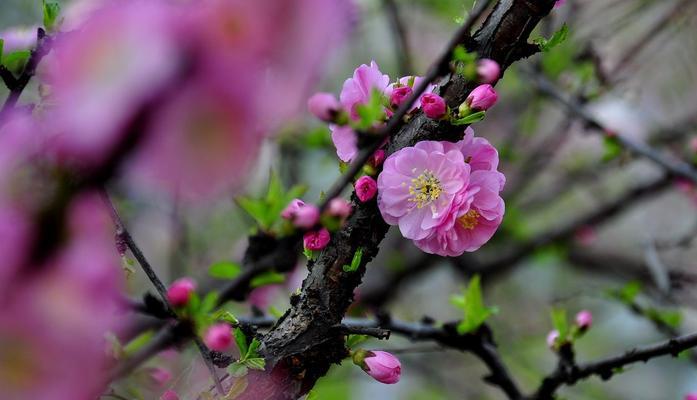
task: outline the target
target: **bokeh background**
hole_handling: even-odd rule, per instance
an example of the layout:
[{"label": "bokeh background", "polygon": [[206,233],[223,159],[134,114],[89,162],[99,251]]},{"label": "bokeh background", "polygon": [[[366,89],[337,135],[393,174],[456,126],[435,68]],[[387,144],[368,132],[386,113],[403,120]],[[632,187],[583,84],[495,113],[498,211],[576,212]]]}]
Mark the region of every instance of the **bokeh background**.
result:
[{"label": "bokeh background", "polygon": [[[403,320],[421,320],[425,315],[442,322],[462,317],[449,303],[450,296],[459,292],[475,267],[484,266],[523,243],[561,227],[623,196],[628,190],[659,177],[662,171],[649,161],[618,151],[557,103],[537,92],[532,75],[543,75],[564,92],[584,104],[608,128],[690,162],[697,161],[697,33],[697,3],[693,0],[567,0],[565,5],[556,9],[535,35],[549,36],[565,21],[571,34],[561,46],[513,66],[497,86],[501,101],[474,130],[497,146],[508,181],[504,195],[507,211],[502,228],[484,249],[455,261],[425,257],[393,229],[383,244],[379,257],[371,263],[358,296],[360,303],[353,311],[357,316],[379,309]],[[520,261],[492,273],[482,270],[486,301],[500,310],[490,321],[503,357],[522,387],[530,392],[554,367],[556,358],[544,342],[550,327],[549,310],[560,306],[572,313],[584,308],[594,312],[594,327],[577,344],[577,359],[583,361],[616,354],[635,346],[666,339],[668,333],[697,331],[696,297],[697,279],[697,190],[677,182],[639,199],[625,198],[620,211],[595,226],[582,226],[574,236],[532,248]],[[205,207],[191,207],[117,187],[117,202],[135,237],[165,281],[185,275],[205,277],[208,266],[217,261],[240,258],[253,224],[235,204],[233,195]],[[340,47],[317,88],[337,93],[357,65],[375,60],[390,77],[424,73],[473,4],[467,0],[361,0],[358,24],[348,45]],[[394,336],[389,342],[370,341],[366,347],[396,351],[404,365],[401,383],[391,386],[375,383],[348,362],[333,368],[314,390],[319,399],[500,399],[502,393],[480,381],[486,370],[473,356]],[[310,188],[304,199],[315,202],[340,174],[327,128],[303,114],[286,124],[279,139],[266,143],[245,192],[261,193],[272,169],[279,172],[287,186],[303,182]],[[594,378],[560,391],[560,399],[681,399],[688,391],[697,391],[697,364],[688,357],[656,359],[646,365],[636,364],[606,383]],[[134,398],[155,398],[144,383],[148,367],[165,364],[174,366],[176,386],[185,387],[202,369],[194,351],[189,357],[176,361],[168,354],[159,357],[121,385]],[[0,6],[0,29],[40,23],[40,1],[3,0]],[[256,294],[263,313],[282,313],[305,272],[302,264],[287,284]],[[134,297],[150,289],[146,278],[125,259],[124,268],[129,270],[129,289]],[[617,300],[610,293],[638,281],[642,287],[633,304]],[[236,315],[249,315],[252,305],[234,305]],[[406,41],[395,32],[403,29]]]}]

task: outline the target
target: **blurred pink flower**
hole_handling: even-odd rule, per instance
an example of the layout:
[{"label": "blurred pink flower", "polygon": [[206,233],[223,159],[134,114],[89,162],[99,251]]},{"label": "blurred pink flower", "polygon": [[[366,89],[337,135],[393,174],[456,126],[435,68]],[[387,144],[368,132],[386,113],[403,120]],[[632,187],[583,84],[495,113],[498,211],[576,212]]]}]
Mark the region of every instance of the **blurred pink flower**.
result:
[{"label": "blurred pink flower", "polygon": [[554,5],[555,8],[562,6],[566,3],[566,0],[557,0]]},{"label": "blurred pink flower", "polygon": [[447,106],[443,98],[436,94],[430,93],[424,95],[421,99],[422,108],[425,114],[428,118],[435,119],[439,119],[445,116],[447,110]]},{"label": "blurred pink flower", "polygon": [[546,342],[548,347],[551,349],[555,349],[557,340],[559,339],[559,331],[555,330],[551,330],[548,334],[546,338]]},{"label": "blurred pink flower", "polygon": [[217,323],[210,326],[206,331],[203,338],[204,342],[209,349],[217,351],[226,351],[232,345],[233,339],[231,326],[226,323]]},{"label": "blurred pink flower", "polygon": [[499,64],[495,61],[490,59],[480,59],[477,64],[477,74],[480,82],[486,84],[492,84],[498,80],[500,76],[500,68]]},{"label": "blurred pink flower", "polygon": [[401,373],[401,364],[399,359],[390,353],[383,351],[369,351],[367,356],[364,358],[365,372],[379,382],[387,384],[394,384],[399,381]]},{"label": "blurred pink flower", "polygon": [[292,220],[295,214],[301,207],[305,206],[305,202],[300,199],[296,199],[291,200],[291,201],[284,209],[281,213],[281,217],[285,219]]},{"label": "blurred pink flower", "polygon": [[322,228],[316,231],[310,231],[304,234],[303,239],[304,248],[314,251],[321,250],[326,247],[330,240],[330,234],[326,228]]},{"label": "blurred pink flower", "polygon": [[376,168],[380,167],[383,163],[385,159],[385,151],[381,149],[377,149],[369,159],[369,162],[372,167]]},{"label": "blurred pink flower", "polygon": [[575,318],[575,322],[578,327],[582,330],[586,330],[590,328],[592,324],[593,318],[592,313],[587,310],[583,310],[576,314]]},{"label": "blurred pink flower", "polygon": [[308,229],[312,227],[318,223],[320,215],[318,207],[312,204],[306,204],[301,207],[295,212],[292,220],[294,225],[300,228],[304,228]]},{"label": "blurred pink flower", "polygon": [[352,211],[352,207],[350,202],[342,198],[338,197],[331,200],[328,205],[327,211],[330,215],[341,218],[346,218],[350,215]]},{"label": "blurred pink flower", "polygon": [[196,284],[194,280],[188,277],[184,277],[176,280],[171,284],[167,291],[167,298],[169,302],[172,306],[177,307],[184,306],[190,299],[194,292],[196,288]]},{"label": "blurred pink flower", "polygon": [[163,386],[172,379],[172,374],[169,370],[162,368],[152,368],[149,374],[153,381],[159,386]]},{"label": "blurred pink flower", "polygon": [[597,239],[597,233],[594,227],[587,225],[585,225],[576,230],[574,235],[574,239],[583,246],[589,246],[593,244]]},{"label": "blurred pink flower", "polygon": [[403,236],[414,241],[424,239],[447,218],[454,198],[468,184],[470,167],[465,162],[462,152],[451,146],[444,146],[442,142],[424,141],[418,143],[413,147],[406,147],[392,154],[385,160],[383,170],[378,179],[378,203],[382,216],[388,224],[398,225]]},{"label": "blurred pink flower", "polygon": [[314,116],[323,121],[328,122],[332,122],[336,117],[341,109],[342,106],[333,94],[329,93],[321,92],[313,95],[308,101],[308,109]]},{"label": "blurred pink flower", "polygon": [[178,395],[175,391],[171,390],[167,390],[161,395],[160,400],[178,400],[180,399]]},{"label": "blurred pink flower", "polygon": [[361,176],[354,184],[356,195],[361,202],[366,202],[372,200],[375,196],[378,190],[377,183],[372,177],[368,176]]},{"label": "blurred pink flower", "polygon": [[336,153],[340,160],[347,163],[353,160],[353,159],[358,152],[357,141],[357,136],[353,129],[349,126],[338,126],[332,125],[330,127],[332,140],[336,148]]}]

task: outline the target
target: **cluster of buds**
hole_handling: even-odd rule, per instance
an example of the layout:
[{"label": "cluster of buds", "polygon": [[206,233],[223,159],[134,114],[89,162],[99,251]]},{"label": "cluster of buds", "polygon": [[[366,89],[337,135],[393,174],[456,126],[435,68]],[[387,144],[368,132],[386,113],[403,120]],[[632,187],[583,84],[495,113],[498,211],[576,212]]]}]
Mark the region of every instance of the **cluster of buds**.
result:
[{"label": "cluster of buds", "polygon": [[571,344],[573,340],[580,337],[588,331],[592,325],[593,319],[592,313],[587,310],[582,310],[576,314],[573,326],[566,337],[561,337],[559,331],[555,329],[549,332],[546,339],[547,346],[554,351],[558,351],[563,346]]},{"label": "cluster of buds", "polygon": [[362,349],[358,349],[352,353],[352,362],[359,367],[370,376],[379,382],[386,384],[394,384],[399,381],[401,373],[401,364],[398,358],[390,353],[383,351],[370,351]]},{"label": "cluster of buds", "polygon": [[[311,251],[318,251],[326,247],[330,240],[330,234],[328,228],[334,230],[339,228],[346,220],[350,215],[352,211],[352,205],[346,200],[342,198],[333,198],[329,203],[324,213],[320,214],[319,208],[313,204],[308,204],[299,199],[292,200],[281,213],[281,217],[291,222],[294,227],[307,230],[303,237],[304,249]],[[322,225],[317,229],[317,225]]]}]

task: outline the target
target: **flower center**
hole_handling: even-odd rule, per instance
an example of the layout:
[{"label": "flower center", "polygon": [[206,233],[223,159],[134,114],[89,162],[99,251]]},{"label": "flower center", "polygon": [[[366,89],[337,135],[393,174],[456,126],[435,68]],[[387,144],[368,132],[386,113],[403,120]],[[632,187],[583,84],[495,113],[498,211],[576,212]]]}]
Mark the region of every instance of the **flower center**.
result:
[{"label": "flower center", "polygon": [[470,230],[474,229],[478,224],[478,219],[480,215],[476,210],[471,209],[458,219],[459,224],[465,229]]},{"label": "flower center", "polygon": [[416,203],[417,208],[421,208],[438,199],[442,192],[442,187],[439,180],[434,175],[432,171],[428,170],[424,170],[417,178],[413,178],[409,187],[409,193],[413,196],[408,200]]}]

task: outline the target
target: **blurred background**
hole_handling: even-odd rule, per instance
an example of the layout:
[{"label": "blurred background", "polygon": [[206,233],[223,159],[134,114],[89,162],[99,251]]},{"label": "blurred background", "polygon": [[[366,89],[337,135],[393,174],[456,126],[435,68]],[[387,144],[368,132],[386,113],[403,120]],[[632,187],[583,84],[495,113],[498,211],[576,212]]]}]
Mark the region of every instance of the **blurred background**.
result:
[{"label": "blurred background", "polygon": [[[490,320],[500,351],[521,386],[529,392],[555,367],[556,357],[544,343],[551,326],[549,312],[552,307],[565,307],[571,315],[584,308],[594,312],[594,326],[576,345],[577,359],[582,362],[616,354],[635,346],[663,340],[672,335],[697,331],[696,295],[697,281],[697,189],[688,183],[662,180],[663,171],[650,161],[628,154],[553,99],[537,90],[541,78],[552,83],[557,91],[583,105],[606,129],[651,145],[660,152],[691,162],[697,162],[697,6],[695,0],[570,0],[556,9],[533,36],[549,36],[565,22],[569,27],[569,39],[554,49],[512,66],[497,87],[501,100],[474,130],[498,147],[507,181],[505,221],[492,241],[479,251],[454,260],[425,256],[393,229],[382,245],[379,257],[371,263],[352,312],[359,317],[380,309],[399,319],[417,321],[427,316],[442,322],[462,317],[449,301],[475,272],[481,273],[487,304],[497,306],[500,312]],[[253,223],[235,204],[233,196],[205,207],[194,208],[114,187],[119,206],[135,237],[166,283],[184,275],[204,277],[212,262],[240,259]],[[360,18],[349,45],[340,48],[317,89],[337,93],[356,66],[375,60],[391,78],[424,72],[472,7],[470,0],[360,0]],[[397,386],[375,383],[348,362],[333,368],[314,390],[319,399],[500,399],[503,394],[481,382],[485,367],[471,355],[393,336],[388,342],[372,341],[364,347],[395,351],[403,363],[403,378]],[[254,195],[264,190],[271,169],[279,172],[286,186],[302,183],[310,188],[304,199],[314,203],[340,174],[328,129],[306,114],[285,126],[278,139],[266,143],[246,192]],[[681,399],[688,391],[697,391],[697,357],[659,358],[645,365],[637,364],[605,383],[595,377],[559,392],[560,399]],[[253,293],[254,304],[233,305],[235,315],[248,315],[254,307],[268,314],[282,313],[288,305],[288,295],[296,289],[305,273],[303,264],[283,285]],[[39,1],[2,0],[0,29],[39,24],[41,16]],[[146,278],[125,259],[131,293],[136,296],[150,288]],[[199,358],[192,352],[190,361],[177,361],[176,384],[185,387]],[[166,354],[151,361],[150,366],[173,363]],[[135,398],[152,398],[147,389],[128,392]],[[146,378],[137,374],[122,387],[135,386]]]}]

